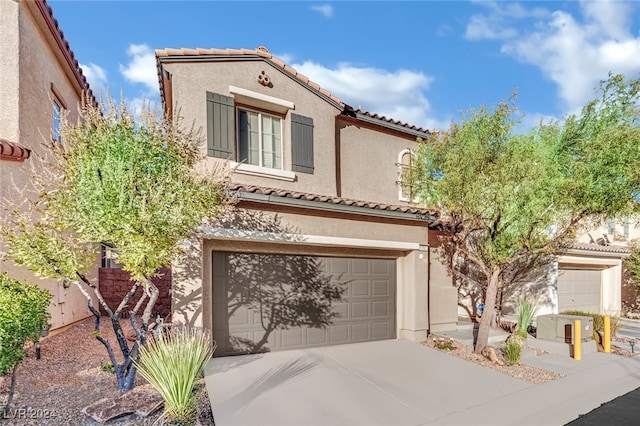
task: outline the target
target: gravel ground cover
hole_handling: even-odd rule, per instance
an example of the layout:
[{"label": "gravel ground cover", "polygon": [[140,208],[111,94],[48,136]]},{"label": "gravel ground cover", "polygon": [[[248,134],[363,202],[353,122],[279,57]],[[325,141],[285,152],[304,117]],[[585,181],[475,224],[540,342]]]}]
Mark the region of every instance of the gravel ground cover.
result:
[{"label": "gravel ground cover", "polygon": [[[428,340],[424,343],[425,345],[461,358],[467,361],[472,362],[497,371],[515,378],[535,384],[539,384],[565,377],[561,374],[521,364],[511,366],[507,365],[499,365],[492,362],[484,356],[474,353],[472,347],[467,345],[463,345],[457,342],[455,343],[456,349],[450,350],[444,350],[436,348],[434,342],[434,337],[438,338],[440,336],[429,336]],[[620,356],[635,356],[639,353],[633,353],[616,347],[611,345],[611,353]],[[538,356],[544,355],[544,352],[537,348],[525,347],[524,350],[535,350]],[[617,336],[613,336],[612,340],[626,343],[629,339]]]},{"label": "gravel ground cover", "polygon": [[515,378],[536,384],[540,384],[563,377],[563,375],[557,373],[539,369],[522,364],[510,366],[508,365],[500,365],[492,362],[482,355],[474,353],[472,346],[465,345],[455,342],[456,349],[448,350],[442,350],[435,347],[433,337],[435,336],[430,336],[428,340],[424,343],[427,346],[432,347],[452,355],[497,371]]},{"label": "gravel ground cover", "polygon": [[[10,425],[14,426],[33,425],[53,426],[66,425],[72,426],[97,425],[95,421],[89,418],[82,412],[83,408],[105,397],[117,396],[116,378],[113,373],[101,370],[101,364],[109,362],[105,347],[93,337],[94,321],[90,318],[74,325],[62,333],[43,339],[41,343],[41,359],[35,359],[35,347],[28,348],[29,357],[18,366],[16,389],[11,410],[0,422],[1,426]],[[161,415],[159,411],[145,419],[141,419],[134,415],[107,423],[119,426],[138,425],[153,425]],[[201,424],[212,424],[209,401],[204,386],[200,383],[198,399],[201,410]],[[115,344],[114,334],[109,322],[103,319],[101,326],[101,334]],[[10,377],[1,377],[0,382],[0,403],[8,393]],[[144,378],[138,375],[136,384],[145,384]]]}]

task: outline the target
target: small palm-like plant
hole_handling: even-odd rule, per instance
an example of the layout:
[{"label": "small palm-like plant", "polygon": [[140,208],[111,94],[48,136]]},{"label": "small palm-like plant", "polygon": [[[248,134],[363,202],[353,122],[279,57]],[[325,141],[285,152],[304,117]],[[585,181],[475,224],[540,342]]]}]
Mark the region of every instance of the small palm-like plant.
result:
[{"label": "small palm-like plant", "polygon": [[193,424],[197,415],[197,401],[194,394],[194,386],[205,364],[212,356],[215,349],[215,342],[213,346],[210,336],[205,330],[183,327],[174,328],[167,334],[162,334],[157,338],[148,342],[140,351],[140,358],[135,364],[140,373],[162,396],[165,406],[163,415],[167,421],[182,424]]},{"label": "small palm-like plant", "polygon": [[530,299],[524,298],[519,298],[516,305],[517,327],[515,332],[520,338],[526,339],[527,335],[527,330],[531,323],[539,308],[536,302]]}]

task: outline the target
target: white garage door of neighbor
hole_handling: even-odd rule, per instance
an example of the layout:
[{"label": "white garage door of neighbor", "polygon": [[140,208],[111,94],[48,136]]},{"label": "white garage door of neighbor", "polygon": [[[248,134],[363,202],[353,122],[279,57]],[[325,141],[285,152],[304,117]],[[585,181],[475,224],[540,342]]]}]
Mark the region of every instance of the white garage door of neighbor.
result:
[{"label": "white garage door of neighbor", "polygon": [[600,313],[601,299],[601,270],[559,269],[557,286],[558,292],[558,310],[560,313],[571,310],[576,310],[596,313]]},{"label": "white garage door of neighbor", "polygon": [[395,338],[395,326],[396,270],[395,259],[323,257],[245,253],[213,252],[213,336],[217,343],[216,356],[321,346]]}]

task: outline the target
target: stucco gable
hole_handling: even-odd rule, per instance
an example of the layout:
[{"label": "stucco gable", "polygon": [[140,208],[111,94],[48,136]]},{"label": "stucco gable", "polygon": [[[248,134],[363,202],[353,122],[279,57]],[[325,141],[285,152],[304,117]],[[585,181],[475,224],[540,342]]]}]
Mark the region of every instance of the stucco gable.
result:
[{"label": "stucco gable", "polygon": [[348,115],[360,120],[389,127],[390,125],[397,130],[406,132],[416,136],[425,136],[434,132],[427,129],[388,117],[358,109],[354,109],[329,91],[312,81],[306,76],[298,72],[281,60],[270,53],[266,47],[262,46],[255,49],[185,48],[171,48],[159,49],[155,50],[160,92],[163,105],[170,110],[172,97],[170,83],[164,74],[162,66],[162,61],[177,61],[188,62],[226,60],[262,60],[270,64],[283,73],[292,78],[341,111]]}]

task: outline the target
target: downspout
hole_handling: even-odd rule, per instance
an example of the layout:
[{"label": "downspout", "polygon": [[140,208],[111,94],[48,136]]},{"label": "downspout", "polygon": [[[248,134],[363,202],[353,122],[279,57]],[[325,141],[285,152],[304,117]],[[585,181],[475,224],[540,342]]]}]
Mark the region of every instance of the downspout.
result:
[{"label": "downspout", "polygon": [[429,226],[428,223],[426,227],[427,255],[428,268],[427,277],[427,337],[431,334],[431,283],[431,247],[429,239]]},{"label": "downspout", "polygon": [[341,129],[343,125],[339,124],[338,116],[334,118],[335,138],[334,136],[335,144],[335,174],[336,196],[341,198]]}]

